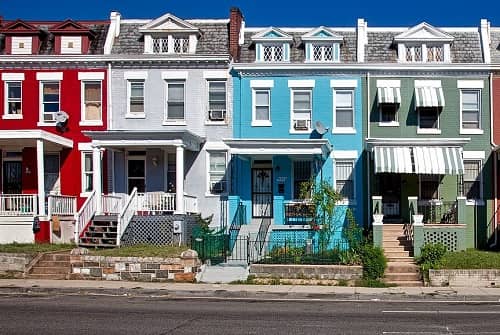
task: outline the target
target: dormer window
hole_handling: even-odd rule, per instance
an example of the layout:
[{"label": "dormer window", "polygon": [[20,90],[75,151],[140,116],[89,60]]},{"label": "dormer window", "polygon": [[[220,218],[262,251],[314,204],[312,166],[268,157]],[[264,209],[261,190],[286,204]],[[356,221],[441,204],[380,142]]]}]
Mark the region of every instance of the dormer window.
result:
[{"label": "dormer window", "polygon": [[82,37],[80,36],[61,36],[61,54],[81,54],[82,52]]},{"label": "dormer window", "polygon": [[261,59],[265,62],[280,62],[284,60],[284,48],[283,44],[279,45],[265,45],[263,44],[261,48],[263,54]]},{"label": "dormer window", "polygon": [[189,37],[178,37],[170,35],[164,37],[152,38],[152,52],[156,54],[167,54],[171,53],[178,54],[182,54],[189,53]]},{"label": "dormer window", "polygon": [[340,62],[340,45],[343,40],[342,37],[337,35],[325,27],[319,27],[302,36],[302,40],[305,42],[306,58],[306,62]]},{"label": "dormer window", "polygon": [[14,54],[32,54],[32,37],[13,37],[12,40],[12,49],[11,53]]},{"label": "dormer window", "polygon": [[292,41],[292,37],[281,30],[271,27],[251,37],[254,42],[255,40],[256,48],[256,62],[285,62],[289,61],[290,48],[290,44]]}]

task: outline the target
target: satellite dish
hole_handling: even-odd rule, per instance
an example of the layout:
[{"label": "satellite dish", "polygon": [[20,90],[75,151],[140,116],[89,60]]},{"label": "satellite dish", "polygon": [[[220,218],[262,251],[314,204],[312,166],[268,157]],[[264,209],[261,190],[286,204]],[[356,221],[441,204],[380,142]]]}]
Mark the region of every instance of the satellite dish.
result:
[{"label": "satellite dish", "polygon": [[66,126],[69,118],[69,116],[66,112],[62,111],[59,111],[55,113],[56,128],[60,131],[63,132],[67,130]]},{"label": "satellite dish", "polygon": [[324,126],[322,122],[318,121],[316,121],[315,124],[315,128],[316,132],[320,135],[324,135],[328,130],[328,128]]}]

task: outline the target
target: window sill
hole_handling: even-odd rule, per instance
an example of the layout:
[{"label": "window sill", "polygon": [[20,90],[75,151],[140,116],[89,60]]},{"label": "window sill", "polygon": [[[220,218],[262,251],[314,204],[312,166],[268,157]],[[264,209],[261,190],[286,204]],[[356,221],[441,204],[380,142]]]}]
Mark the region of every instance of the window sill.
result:
[{"label": "window sill", "polygon": [[356,134],[356,129],[354,128],[333,128],[332,130],[332,134]]},{"label": "window sill", "polygon": [[146,115],[144,114],[130,114],[130,113],[125,115],[125,118],[130,119],[145,119],[146,117]]},{"label": "window sill", "polygon": [[54,127],[56,124],[56,122],[37,122],[37,126],[43,126]]},{"label": "window sill", "polygon": [[206,192],[205,195],[206,198],[217,198],[222,196],[226,196],[228,195],[227,191],[226,193],[214,194]]},{"label": "window sill", "polygon": [[483,199],[467,199],[466,202],[466,206],[485,206],[485,203]]},{"label": "window sill", "polygon": [[79,124],[81,126],[103,126],[103,122],[101,121],[80,121]]},{"label": "window sill", "polygon": [[2,119],[21,119],[23,118],[22,114],[6,114],[2,116]]},{"label": "window sill", "polygon": [[213,121],[207,120],[206,122],[205,120],[205,125],[210,126],[226,126],[228,125],[227,121]]},{"label": "window sill", "polygon": [[312,129],[302,130],[290,129],[289,132],[291,134],[310,134],[312,131]]},{"label": "window sill", "polygon": [[166,120],[161,124],[164,126],[186,126],[187,124],[185,120],[171,121],[173,120]]},{"label": "window sill", "polygon": [[272,126],[272,122],[268,121],[252,121],[251,124],[252,127],[270,127]]},{"label": "window sill", "polygon": [[435,129],[417,128],[417,134],[434,134],[438,135],[441,134],[441,129]]},{"label": "window sill", "polygon": [[469,135],[482,135],[484,134],[484,130],[482,129],[465,129],[461,128],[460,130],[460,134]]},{"label": "window sill", "polygon": [[381,127],[398,127],[400,126],[399,122],[395,121],[393,122],[379,122],[378,126],[379,125]]}]

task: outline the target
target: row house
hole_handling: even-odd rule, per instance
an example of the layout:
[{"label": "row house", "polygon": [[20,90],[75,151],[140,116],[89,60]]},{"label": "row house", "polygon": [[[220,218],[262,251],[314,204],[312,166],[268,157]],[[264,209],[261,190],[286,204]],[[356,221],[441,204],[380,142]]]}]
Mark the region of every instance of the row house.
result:
[{"label": "row house", "polygon": [[[0,243],[41,241],[68,242],[73,238],[73,216],[85,200],[86,193],[93,188],[91,152],[86,150],[91,139],[82,132],[105,129],[107,116],[107,67],[97,55],[102,54],[108,27],[108,21],[76,21],[68,20],[56,22],[38,22],[18,20],[0,22],[0,102],[0,175]],[[54,214],[58,216],[56,220],[50,220]]]}]

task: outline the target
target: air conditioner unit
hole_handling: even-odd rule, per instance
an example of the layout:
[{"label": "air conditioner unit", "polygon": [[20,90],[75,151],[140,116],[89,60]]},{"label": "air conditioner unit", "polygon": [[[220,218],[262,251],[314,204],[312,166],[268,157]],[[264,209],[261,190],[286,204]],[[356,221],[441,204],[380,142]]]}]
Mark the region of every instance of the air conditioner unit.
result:
[{"label": "air conditioner unit", "polygon": [[226,112],[225,110],[210,110],[209,113],[209,119],[212,121],[224,121]]},{"label": "air conditioner unit", "polygon": [[295,120],[294,123],[294,129],[299,130],[308,130],[309,128],[308,126],[309,120]]},{"label": "air conditioner unit", "polygon": [[222,193],[225,191],[226,181],[219,181],[217,182],[211,182],[210,185],[210,189],[211,193],[217,193],[215,194]]}]

